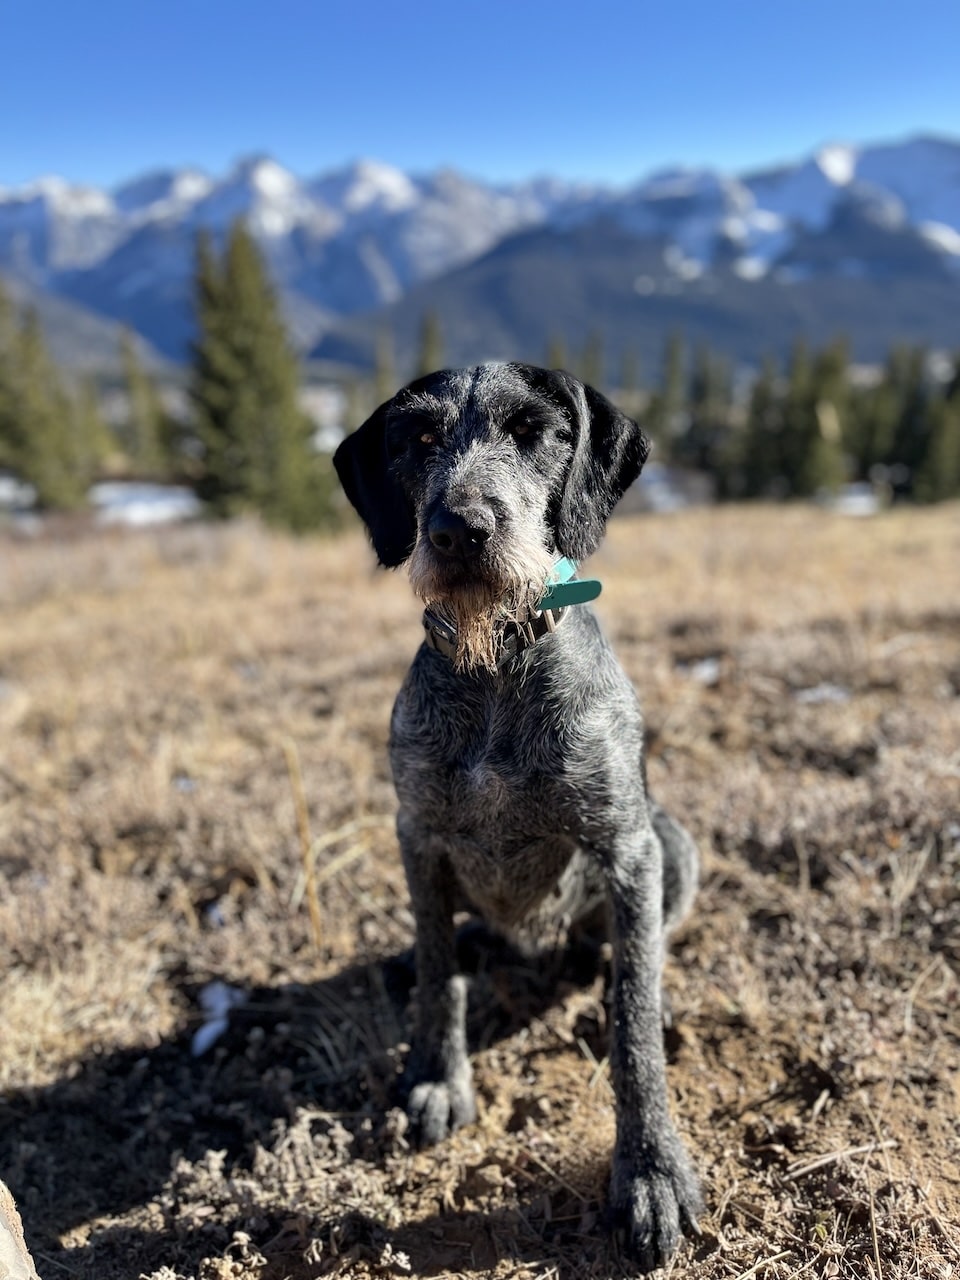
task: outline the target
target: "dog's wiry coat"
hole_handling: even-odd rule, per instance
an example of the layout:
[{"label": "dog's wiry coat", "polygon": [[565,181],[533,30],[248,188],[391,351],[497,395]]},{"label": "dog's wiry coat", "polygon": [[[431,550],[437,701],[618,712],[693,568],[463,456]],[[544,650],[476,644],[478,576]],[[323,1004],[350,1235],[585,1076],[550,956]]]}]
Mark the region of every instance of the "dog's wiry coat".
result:
[{"label": "dog's wiry coat", "polygon": [[455,663],[425,645],[420,649],[398,695],[391,724],[391,760],[399,802],[398,835],[417,923],[418,1023],[407,1069],[408,1111],[423,1141],[433,1142],[476,1116],[465,1034],[466,987],[455,966],[453,912],[467,904],[508,935],[527,939],[548,936],[607,899],[614,955],[613,1024],[610,1064],[617,1101],[617,1133],[610,1188],[611,1210],[632,1255],[645,1269],[665,1262],[683,1230],[695,1230],[701,1201],[697,1181],[667,1107],[660,987],[666,930],[684,916],[695,891],[698,855],[688,834],[647,796],[642,764],[643,728],[638,700],[588,607],[570,608],[558,629],[498,668],[496,664],[506,618],[535,604],[555,556],[580,559],[595,550],[612,507],[640,470],[648,448],[639,428],[596,392],[562,373],[518,365],[485,365],[430,375],[399,394],[342,444],[334,460],[345,489],[370,530],[381,564],[408,564],[415,590],[457,623],[460,639]]}]

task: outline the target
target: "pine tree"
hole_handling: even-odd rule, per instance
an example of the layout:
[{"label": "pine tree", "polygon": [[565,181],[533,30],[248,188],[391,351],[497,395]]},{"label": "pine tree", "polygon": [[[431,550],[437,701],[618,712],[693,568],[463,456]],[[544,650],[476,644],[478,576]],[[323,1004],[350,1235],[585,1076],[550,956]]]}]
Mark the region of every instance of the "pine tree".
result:
[{"label": "pine tree", "polygon": [[250,508],[271,521],[300,531],[322,522],[329,515],[317,486],[317,459],[311,445],[312,425],[298,404],[299,369],[283,325],[278,301],[255,243],[242,223],[232,227],[222,258],[218,262],[209,239],[201,237],[197,247],[196,304],[199,337],[194,349],[191,388],[195,425],[202,449],[204,474],[198,490],[217,514],[225,517]]},{"label": "pine tree", "polygon": [[934,502],[960,496],[960,396],[952,400],[942,396],[931,405],[929,414],[930,420],[927,450],[917,469],[913,493],[920,502]]},{"label": "pine tree", "polygon": [[588,334],[579,363],[579,376],[583,382],[599,390],[603,390],[605,385],[605,363],[602,337],[598,331],[594,330]]},{"label": "pine tree", "polygon": [[813,362],[810,377],[810,395],[812,412],[809,419],[807,440],[796,482],[796,492],[805,495],[836,491],[846,478],[846,463],[844,449],[845,424],[848,416],[849,392],[847,344],[840,339],[818,353]]},{"label": "pine tree", "polygon": [[683,340],[679,334],[672,334],[665,343],[660,384],[656,392],[651,396],[644,423],[654,440],[661,446],[662,456],[672,457],[674,439],[683,432],[687,423],[687,408],[685,386],[685,356]]},{"label": "pine tree", "polygon": [[45,509],[72,510],[84,505],[88,488],[105,451],[105,430],[90,398],[69,397],[50,359],[36,313],[29,309],[14,330],[11,367],[4,377],[3,406],[0,416],[0,449],[8,466],[36,491],[38,506]]},{"label": "pine tree", "polygon": [[950,402],[960,402],[960,352],[954,358],[954,370],[952,375],[945,388],[945,398]]},{"label": "pine tree", "polygon": [[932,397],[926,371],[927,357],[923,349],[897,348],[890,356],[889,371],[897,402],[897,413],[888,462],[906,468],[909,473],[908,487],[912,487],[917,472],[928,451],[931,422],[930,410]]},{"label": "pine tree", "polygon": [[743,443],[741,464],[744,494],[748,497],[784,496],[786,481],[783,471],[783,455],[782,442],[784,426],[783,399],[780,393],[776,366],[770,358],[766,358],[752,386]]},{"label": "pine tree", "polygon": [[694,356],[689,393],[689,418],[687,429],[676,443],[676,456],[683,464],[718,475],[724,468],[729,441],[732,392],[728,367],[704,346],[700,346]]},{"label": "pine tree", "polygon": [[565,370],[569,369],[569,357],[567,348],[563,338],[557,335],[553,335],[549,338],[545,355],[545,366],[550,369],[558,369]]},{"label": "pine tree", "polygon": [[121,337],[121,355],[127,398],[127,417],[119,432],[121,446],[131,469],[135,474],[159,479],[169,478],[175,469],[174,452],[175,427],[163,404],[156,385],[143,368],[137,354],[135,339],[128,330]]},{"label": "pine tree", "polygon": [[619,383],[619,388],[625,397],[633,399],[639,396],[641,392],[640,361],[636,349],[632,347],[625,347],[621,355]]},{"label": "pine tree", "polygon": [[890,460],[895,430],[900,411],[899,393],[886,374],[874,385],[852,390],[850,401],[850,409],[845,432],[845,444],[852,459],[855,476],[862,480],[868,479],[875,468],[887,464]]},{"label": "pine tree", "polygon": [[377,405],[383,404],[395,394],[399,385],[394,354],[393,336],[389,329],[384,328],[378,331],[375,348],[374,381],[374,392]]},{"label": "pine tree", "polygon": [[12,441],[14,432],[14,387],[16,326],[13,305],[0,285],[0,467],[13,467]]},{"label": "pine tree", "polygon": [[443,342],[439,318],[434,311],[427,311],[422,318],[418,354],[414,377],[419,378],[443,368]]}]

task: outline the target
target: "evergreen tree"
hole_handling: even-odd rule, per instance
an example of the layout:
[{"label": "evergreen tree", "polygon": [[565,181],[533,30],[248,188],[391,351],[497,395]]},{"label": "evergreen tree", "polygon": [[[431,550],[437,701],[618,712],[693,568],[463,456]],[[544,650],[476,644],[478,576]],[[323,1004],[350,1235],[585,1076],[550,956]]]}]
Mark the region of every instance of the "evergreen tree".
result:
[{"label": "evergreen tree", "polygon": [[0,467],[13,467],[12,442],[14,431],[14,383],[16,326],[13,306],[0,284]]},{"label": "evergreen tree", "polygon": [[950,402],[960,402],[960,353],[958,353],[954,359],[954,370],[952,376],[948,382],[945,389],[945,398]]},{"label": "evergreen tree", "polygon": [[659,389],[650,398],[644,423],[653,439],[660,445],[664,457],[673,456],[673,439],[682,433],[687,423],[687,409],[685,387],[685,356],[683,340],[679,334],[672,334],[665,343]]},{"label": "evergreen tree", "polygon": [[605,383],[605,363],[602,336],[595,330],[588,333],[579,363],[579,376],[583,382],[599,390],[603,390]]},{"label": "evergreen tree", "polygon": [[143,368],[137,354],[135,339],[128,330],[121,337],[121,355],[127,398],[127,417],[119,431],[120,444],[134,474],[161,479],[170,477],[175,468],[175,427],[164,407],[156,385]]},{"label": "evergreen tree", "polygon": [[414,376],[418,378],[434,372],[443,367],[443,342],[439,318],[434,311],[427,311],[422,318],[421,324],[418,356]]},{"label": "evergreen tree", "polygon": [[845,444],[852,461],[856,479],[867,480],[875,467],[886,464],[891,458],[893,441],[900,410],[898,391],[885,372],[877,384],[851,391],[850,408],[845,431]]},{"label": "evergreen tree", "polygon": [[563,338],[557,335],[552,335],[548,342],[545,357],[545,367],[552,369],[569,370],[569,358],[567,348]]},{"label": "evergreen tree", "polygon": [[377,336],[375,350],[374,381],[375,400],[377,405],[384,403],[396,393],[399,385],[397,377],[392,332],[385,328],[380,330]]},{"label": "evergreen tree", "polygon": [[641,393],[640,361],[635,347],[624,347],[621,357],[619,384],[619,389],[624,396],[629,399],[636,399]]},{"label": "evergreen tree", "polygon": [[732,392],[728,366],[704,346],[700,346],[694,356],[688,400],[689,406],[689,418],[686,430],[676,443],[676,457],[686,465],[711,472],[722,483],[727,462],[732,404]]},{"label": "evergreen tree", "polygon": [[63,386],[49,357],[37,315],[30,309],[12,332],[12,359],[5,361],[6,371],[0,378],[3,384],[0,409],[0,451],[7,465],[36,490],[38,507],[49,509],[68,510],[84,506],[88,489],[105,451],[105,430],[91,398],[71,398]]},{"label": "evergreen tree", "polygon": [[848,359],[847,344],[840,339],[821,351],[814,359],[810,377],[811,414],[807,423],[809,431],[795,485],[795,491],[802,495],[813,495],[822,491],[834,491],[845,481],[846,465],[843,443],[849,402]]},{"label": "evergreen tree", "polygon": [[897,410],[889,456],[884,460],[907,468],[909,475],[906,487],[911,488],[928,449],[931,423],[930,411],[932,399],[926,371],[926,354],[922,349],[900,348],[893,350],[888,364],[888,372],[897,404]]},{"label": "evergreen tree", "polygon": [[646,406],[646,398],[640,384],[640,367],[639,358],[635,349],[631,347],[625,347],[621,354],[620,371],[617,386],[614,393],[615,403],[630,417],[639,420]]},{"label": "evergreen tree", "polygon": [[931,405],[929,413],[930,422],[926,454],[918,466],[914,486],[914,495],[920,502],[934,502],[960,496],[960,397],[951,398],[941,397]]},{"label": "evergreen tree", "polygon": [[190,390],[196,428],[203,455],[203,477],[198,489],[216,513],[226,517],[244,509],[256,510],[271,522],[302,530],[322,522],[328,515],[319,492],[317,460],[311,445],[313,427],[298,403],[299,375],[297,362],[284,329],[278,301],[250,232],[238,221],[231,229],[223,256],[218,262],[209,239],[203,235],[198,242],[195,294],[199,336],[194,349]]},{"label": "evergreen tree", "polygon": [[744,494],[748,497],[784,496],[786,481],[783,470],[783,400],[778,387],[778,377],[775,363],[768,357],[764,361],[760,372],[752,386],[743,443],[741,464]]}]

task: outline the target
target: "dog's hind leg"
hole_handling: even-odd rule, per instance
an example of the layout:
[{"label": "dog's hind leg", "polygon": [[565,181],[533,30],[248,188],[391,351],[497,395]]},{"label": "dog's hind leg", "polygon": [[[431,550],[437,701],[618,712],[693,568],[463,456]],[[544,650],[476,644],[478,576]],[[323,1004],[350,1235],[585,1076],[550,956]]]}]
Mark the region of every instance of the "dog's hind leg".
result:
[{"label": "dog's hind leg", "polygon": [[689,833],[656,802],[648,800],[653,829],[661,844],[663,852],[663,917],[665,930],[669,933],[685,919],[693,903],[699,881],[699,855],[697,847]]}]

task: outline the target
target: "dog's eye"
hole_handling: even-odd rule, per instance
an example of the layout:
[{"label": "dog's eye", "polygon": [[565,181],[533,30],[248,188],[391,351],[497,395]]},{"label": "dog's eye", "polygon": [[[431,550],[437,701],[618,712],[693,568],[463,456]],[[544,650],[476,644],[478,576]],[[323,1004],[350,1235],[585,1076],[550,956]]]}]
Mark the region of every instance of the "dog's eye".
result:
[{"label": "dog's eye", "polygon": [[506,430],[509,435],[516,437],[526,437],[531,436],[534,432],[534,424],[529,420],[523,417],[518,417],[508,422],[506,426]]},{"label": "dog's eye", "polygon": [[427,431],[423,431],[419,436],[420,443],[427,446],[433,446],[436,442],[436,436],[434,433]]}]

